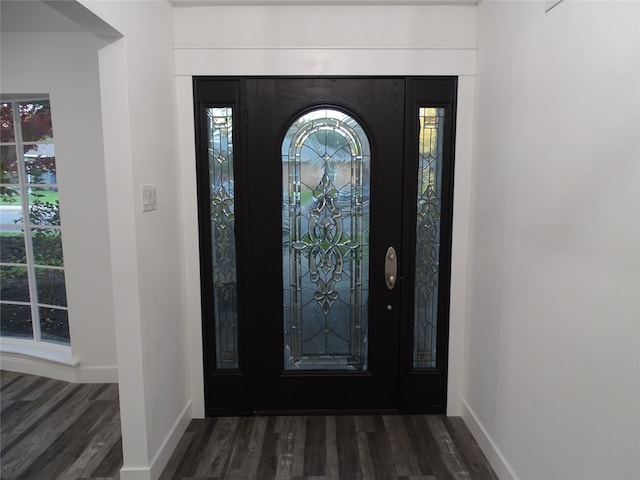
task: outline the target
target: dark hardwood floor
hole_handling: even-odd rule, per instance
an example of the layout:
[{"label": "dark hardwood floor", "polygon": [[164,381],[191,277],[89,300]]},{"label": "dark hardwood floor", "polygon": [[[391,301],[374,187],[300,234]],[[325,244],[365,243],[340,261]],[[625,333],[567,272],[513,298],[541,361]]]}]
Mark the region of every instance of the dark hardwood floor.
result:
[{"label": "dark hardwood floor", "polygon": [[[162,474],[162,479],[315,480],[330,479],[353,480],[431,480],[452,479],[498,480],[461,418],[429,415],[336,415],[332,416],[285,416],[225,417],[192,420]],[[73,384],[45,378],[1,371],[1,479],[118,479],[122,458],[117,384]]]},{"label": "dark hardwood floor", "polygon": [[0,375],[0,451],[1,473],[2,480],[19,479],[117,479],[122,465],[121,435],[117,384],[76,384],[35,376],[2,371]]},{"label": "dark hardwood floor", "polygon": [[419,480],[464,479],[493,480],[497,479],[461,418],[432,415],[338,415],[330,416],[226,417],[192,420],[160,479],[223,479],[362,480]]}]

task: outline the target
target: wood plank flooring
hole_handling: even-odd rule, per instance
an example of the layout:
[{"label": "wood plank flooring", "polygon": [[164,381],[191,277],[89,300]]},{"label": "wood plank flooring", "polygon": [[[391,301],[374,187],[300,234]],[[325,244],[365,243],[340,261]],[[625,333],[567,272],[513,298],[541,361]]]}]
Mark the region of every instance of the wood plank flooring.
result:
[{"label": "wood plank flooring", "polygon": [[[498,480],[462,420],[456,417],[416,415],[336,415],[332,416],[285,416],[225,417],[192,420],[162,474],[161,480],[202,480],[206,479],[269,480]],[[1,371],[0,426],[1,478],[6,480],[29,479],[56,479],[109,480],[119,479],[122,457],[117,384],[73,384],[45,378]]]},{"label": "wood plank flooring", "polygon": [[0,399],[0,446],[1,478],[6,480],[21,479],[118,479],[122,461],[122,449],[117,384],[76,384],[35,376],[2,371],[0,375],[1,394]]},{"label": "wood plank flooring", "polygon": [[498,480],[461,418],[430,415],[337,415],[330,416],[226,417],[192,420],[161,476],[161,480],[202,480],[206,479],[307,480]]}]

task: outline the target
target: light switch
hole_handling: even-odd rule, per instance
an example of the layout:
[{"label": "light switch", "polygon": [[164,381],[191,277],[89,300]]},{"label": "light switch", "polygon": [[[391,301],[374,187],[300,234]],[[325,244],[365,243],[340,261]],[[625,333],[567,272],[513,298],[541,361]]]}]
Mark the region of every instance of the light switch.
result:
[{"label": "light switch", "polygon": [[156,185],[142,185],[143,212],[153,211],[157,209],[156,190]]}]

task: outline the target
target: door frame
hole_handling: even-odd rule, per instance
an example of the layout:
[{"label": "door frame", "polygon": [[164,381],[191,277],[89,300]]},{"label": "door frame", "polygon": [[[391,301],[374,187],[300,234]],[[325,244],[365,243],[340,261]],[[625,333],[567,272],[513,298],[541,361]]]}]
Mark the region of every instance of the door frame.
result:
[{"label": "door frame", "polygon": [[[441,199],[443,203],[440,244],[439,290],[438,301],[438,351],[437,368],[425,371],[411,367],[411,357],[413,328],[408,319],[400,323],[400,342],[406,341],[408,345],[401,345],[400,366],[398,373],[398,409],[405,412],[442,413],[446,407],[449,334],[449,295],[451,283],[451,248],[456,127],[458,78],[453,76],[256,76],[208,77],[193,78],[194,94],[193,98],[196,145],[200,161],[197,165],[199,192],[200,241],[203,344],[209,345],[204,357],[205,388],[211,389],[213,385],[224,386],[236,394],[206,410],[208,415],[248,413],[254,411],[252,389],[255,381],[251,356],[248,351],[251,342],[250,327],[240,299],[238,305],[240,368],[234,371],[220,370],[210,366],[215,364],[215,347],[212,306],[213,302],[210,274],[211,242],[209,224],[209,191],[208,168],[207,141],[202,138],[204,109],[210,106],[234,105],[234,131],[247,126],[245,81],[289,79],[306,80],[354,80],[397,79],[403,82],[405,118],[404,151],[405,163],[401,171],[404,179],[403,214],[408,218],[415,209],[415,187],[406,182],[413,182],[418,161],[417,142],[417,118],[413,118],[419,105],[447,108],[448,112],[445,117],[442,186]],[[237,246],[249,245],[249,222],[248,183],[235,182],[236,196],[236,216],[245,217],[245,222],[238,222],[235,228]],[[240,248],[237,253],[237,281],[240,296],[245,295],[245,302],[250,288],[248,258],[252,251]],[[247,137],[240,133],[234,140],[235,175],[248,177]],[[415,252],[410,248],[415,241],[415,221],[409,221],[409,227],[402,228],[403,246],[397,245],[405,252],[403,264],[406,272],[413,271]],[[413,278],[405,280],[401,302],[412,311]],[[441,403],[423,402],[420,398],[427,398],[433,390],[440,392],[436,395]],[[414,396],[409,392],[421,392]]]},{"label": "door frame", "polygon": [[[185,338],[178,340],[187,344],[189,355],[185,381],[188,385],[191,414],[194,418],[204,417],[204,398],[200,282],[195,166],[194,120],[192,75],[223,76],[230,74],[248,76],[315,74],[313,75],[417,75],[421,76],[442,75],[458,75],[458,95],[456,141],[456,157],[452,251],[452,265],[450,310],[447,415],[470,415],[463,398],[463,387],[465,380],[464,350],[465,346],[467,290],[466,278],[470,224],[473,126],[475,91],[475,48],[464,49],[454,54],[436,49],[401,49],[391,59],[384,48],[371,48],[363,52],[357,50],[308,48],[304,52],[306,58],[330,58],[332,62],[283,62],[292,52],[278,48],[244,49],[229,51],[215,47],[199,48],[184,48],[176,49],[176,87],[178,108],[179,168],[182,206],[185,286]],[[261,62],[254,61],[258,53]]]}]

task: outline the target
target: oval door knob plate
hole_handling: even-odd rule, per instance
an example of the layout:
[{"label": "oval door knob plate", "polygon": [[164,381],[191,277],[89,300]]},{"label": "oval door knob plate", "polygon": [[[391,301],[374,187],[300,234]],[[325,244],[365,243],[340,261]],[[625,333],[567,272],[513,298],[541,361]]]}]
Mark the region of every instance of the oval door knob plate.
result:
[{"label": "oval door knob plate", "polygon": [[390,246],[387,250],[385,257],[385,282],[388,289],[391,290],[395,287],[397,274],[397,256],[396,252],[394,248]]}]

